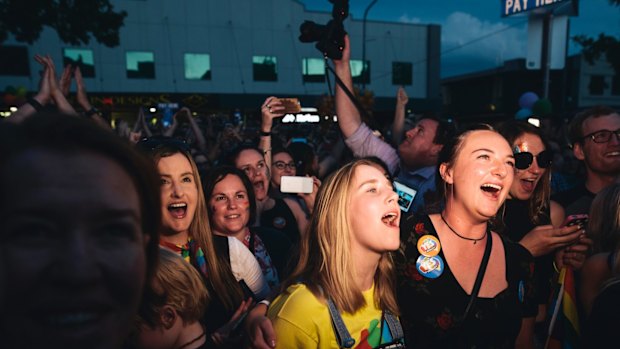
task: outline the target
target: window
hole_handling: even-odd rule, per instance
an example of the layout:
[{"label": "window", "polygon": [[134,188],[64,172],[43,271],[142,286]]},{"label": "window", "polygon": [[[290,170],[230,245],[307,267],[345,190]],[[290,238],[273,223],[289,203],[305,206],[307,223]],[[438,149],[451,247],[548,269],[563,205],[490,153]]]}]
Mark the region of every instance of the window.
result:
[{"label": "window", "polygon": [[406,85],[412,85],[412,63],[408,62],[392,62],[392,84],[405,86]]},{"label": "window", "polygon": [[351,71],[353,82],[357,84],[362,83],[366,84],[370,83],[370,62],[366,61],[364,68],[361,60],[351,60],[350,63]]},{"label": "window", "polygon": [[321,58],[304,58],[302,61],[302,66],[303,82],[325,82],[325,60]]},{"label": "window", "polygon": [[79,66],[81,72],[83,77],[94,77],[95,73],[93,51],[88,49],[83,49],[65,48],[63,52],[63,62],[65,66],[69,64],[75,67]]},{"label": "window", "polygon": [[614,75],[612,79],[612,87],[611,94],[615,96],[619,96],[620,94],[620,72],[617,73],[619,74]]},{"label": "window", "polygon": [[590,94],[591,95],[603,95],[604,91],[607,86],[605,82],[605,76],[603,75],[592,75],[590,78],[590,82],[588,86]]},{"label": "window", "polygon": [[134,79],[155,79],[155,70],[154,55],[152,52],[132,51],[128,51],[126,54],[126,66],[127,78]]},{"label": "window", "polygon": [[277,61],[276,57],[272,56],[253,56],[253,75],[254,81],[277,81]]},{"label": "window", "polygon": [[6,46],[2,45],[0,48],[0,75],[15,76],[30,76],[30,68],[29,64],[30,60],[28,54],[28,50],[26,46]]},{"label": "window", "polygon": [[184,56],[185,70],[185,78],[191,80],[211,80],[210,54],[186,53]]}]

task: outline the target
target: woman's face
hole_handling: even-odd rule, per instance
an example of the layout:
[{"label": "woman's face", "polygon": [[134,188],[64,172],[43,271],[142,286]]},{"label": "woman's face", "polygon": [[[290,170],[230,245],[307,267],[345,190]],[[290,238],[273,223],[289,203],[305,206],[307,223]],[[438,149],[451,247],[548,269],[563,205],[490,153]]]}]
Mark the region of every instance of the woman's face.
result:
[{"label": "woman's face", "polygon": [[293,159],[288,153],[284,152],[280,152],[275,154],[272,158],[272,172],[271,182],[275,188],[280,189],[281,177],[284,176],[295,176],[296,172],[296,168],[295,163]]},{"label": "woman's face", "polygon": [[541,139],[537,135],[526,133],[516,139],[513,145],[513,151],[516,153],[528,152],[532,154],[534,158],[529,168],[521,170],[516,168],[515,173],[515,177],[508,197],[520,200],[528,200],[532,195],[539,181],[545,173],[546,169],[539,167],[537,156],[546,149]]},{"label": "woman's face", "polygon": [[513,154],[506,140],[501,135],[491,131],[482,130],[471,132],[464,140],[458,153],[452,168],[447,168],[445,164],[440,165],[442,176],[447,183],[453,184],[452,195],[448,195],[447,209],[454,210],[458,213],[464,213],[471,216],[474,220],[485,221],[494,216],[503,203],[510,189],[514,175],[514,161]]},{"label": "woman's face", "polygon": [[264,158],[257,150],[251,149],[247,149],[240,152],[234,165],[245,172],[253,186],[254,191],[257,201],[264,201],[267,197],[269,185],[269,171],[265,163]]},{"label": "woman's face", "polygon": [[142,231],[142,215],[139,195],[132,179],[119,164],[104,156],[92,152],[63,153],[41,149],[31,149],[8,162],[1,176],[3,187],[0,202],[0,332],[3,336],[2,341],[25,347],[90,348],[119,348],[128,332],[139,303],[146,276],[146,255],[145,248],[148,238]]},{"label": "woman's face", "polygon": [[400,242],[399,222],[400,218],[400,209],[398,205],[398,195],[393,189],[392,184],[387,178],[383,170],[373,166],[361,165],[355,171],[351,184],[351,194],[348,214],[350,218],[352,232],[351,241],[352,250],[369,252],[380,256],[383,252],[398,249]]},{"label": "woman's face", "polygon": [[164,235],[172,235],[180,233],[187,233],[196,211],[198,195],[198,189],[196,183],[196,176],[188,159],[182,153],[177,153],[167,157],[162,157],[157,164],[158,171],[161,179],[162,224]]},{"label": "woman's face", "polygon": [[229,174],[216,184],[209,198],[209,204],[211,208],[211,224],[215,233],[221,235],[234,236],[240,238],[244,234],[250,218],[250,204],[248,194],[242,180],[236,175]]}]

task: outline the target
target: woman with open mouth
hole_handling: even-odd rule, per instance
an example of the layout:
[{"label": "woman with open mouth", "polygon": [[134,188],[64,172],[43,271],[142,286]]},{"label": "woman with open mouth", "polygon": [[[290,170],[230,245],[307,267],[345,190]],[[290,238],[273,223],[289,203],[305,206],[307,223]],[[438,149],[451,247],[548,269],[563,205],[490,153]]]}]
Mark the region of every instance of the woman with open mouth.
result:
[{"label": "woman with open mouth", "polygon": [[514,174],[514,158],[510,146],[502,136],[487,125],[481,125],[477,128],[467,130],[445,144],[439,156],[437,179],[437,189],[445,204],[438,214],[412,216],[401,224],[401,252],[396,259],[399,277],[398,298],[408,346],[414,347],[463,348],[513,347],[521,326],[524,305],[531,301],[527,297],[531,281],[529,266],[532,257],[525,248],[502,237],[491,229],[491,223],[502,206],[512,185]]},{"label": "woman with open mouth", "polygon": [[[550,200],[551,184],[551,163],[553,156],[540,131],[529,123],[511,120],[498,125],[498,132],[504,136],[511,146],[515,160],[515,178],[510,189],[503,214],[503,233],[514,242],[520,242],[535,258],[534,270],[535,296],[536,301],[528,311],[528,319],[524,322],[519,340],[524,344],[533,344],[535,323],[543,324],[547,313],[547,304],[550,298],[552,280],[554,271],[553,265],[555,252],[559,250],[556,266],[570,265],[578,270],[583,264],[589,240],[585,236],[585,227],[573,226],[561,227],[564,220],[564,209],[557,203]],[[544,341],[546,334],[541,332],[538,341]],[[583,243],[567,247],[565,246],[579,241]]]},{"label": "woman with open mouth", "polygon": [[148,152],[156,165],[161,179],[162,223],[160,245],[177,252],[201,272],[213,297],[205,316],[205,323],[207,331],[217,344],[225,344],[234,326],[252,304],[254,299],[263,299],[269,294],[269,289],[256,259],[241,242],[234,238],[214,235],[208,220],[207,208],[198,171],[186,145],[183,141],[165,137],[150,137],[139,142],[137,146]]}]

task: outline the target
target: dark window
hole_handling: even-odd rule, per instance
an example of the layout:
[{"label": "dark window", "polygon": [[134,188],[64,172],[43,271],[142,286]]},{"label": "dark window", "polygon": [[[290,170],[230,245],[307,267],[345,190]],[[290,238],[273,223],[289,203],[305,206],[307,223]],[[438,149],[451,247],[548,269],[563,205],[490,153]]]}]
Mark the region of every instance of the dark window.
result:
[{"label": "dark window", "polygon": [[620,94],[620,74],[617,74],[613,76],[612,81],[612,87],[611,94],[617,96],[619,96]]},{"label": "dark window", "polygon": [[361,60],[351,60],[350,62],[351,72],[353,80],[353,83],[360,84],[360,83],[369,84],[370,82],[370,62],[366,60],[366,65],[365,63],[364,67]]},{"label": "dark window", "polygon": [[184,57],[185,69],[185,78],[191,80],[211,80],[210,54],[186,53]]},{"label": "dark window", "polygon": [[130,51],[126,53],[126,66],[127,78],[136,79],[155,79],[155,71],[154,54],[151,52]]},{"label": "dark window", "polygon": [[607,86],[605,82],[605,76],[603,75],[592,75],[590,78],[590,82],[588,87],[589,89],[590,95],[603,95],[604,91]]},{"label": "dark window", "polygon": [[392,84],[397,85],[412,85],[412,63],[408,62],[392,62]]},{"label": "dark window", "polygon": [[254,81],[277,81],[277,61],[276,57],[272,56],[253,56],[253,75]]},{"label": "dark window", "polygon": [[94,62],[93,51],[88,49],[81,49],[65,48],[63,52],[63,62],[65,66],[69,64],[75,67],[79,66],[83,77],[95,77],[95,71]]},{"label": "dark window", "polygon": [[302,61],[303,82],[325,82],[325,60],[322,58],[304,58]]},{"label": "dark window", "polygon": [[0,46],[0,75],[15,76],[30,76],[30,68],[29,64],[30,60],[28,54],[28,50],[26,46]]}]

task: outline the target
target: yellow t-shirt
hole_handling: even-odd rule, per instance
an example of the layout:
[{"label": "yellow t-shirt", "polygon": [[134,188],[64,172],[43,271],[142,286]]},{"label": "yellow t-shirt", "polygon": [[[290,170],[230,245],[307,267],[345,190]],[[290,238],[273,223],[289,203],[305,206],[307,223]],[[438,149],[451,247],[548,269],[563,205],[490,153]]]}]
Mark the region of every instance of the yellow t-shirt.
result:
[{"label": "yellow t-shirt", "polygon": [[[277,339],[277,348],[338,348],[338,347],[327,304],[320,301],[312,294],[304,284],[296,284],[289,287],[272,302],[269,308],[268,316],[273,323]],[[367,305],[354,314],[340,313],[350,334],[355,341],[353,348],[363,349],[370,348],[375,348],[382,344],[391,342],[392,338],[387,325],[383,325],[383,336],[381,325],[382,311],[376,308],[374,302],[374,287],[367,291],[363,292]]]}]

